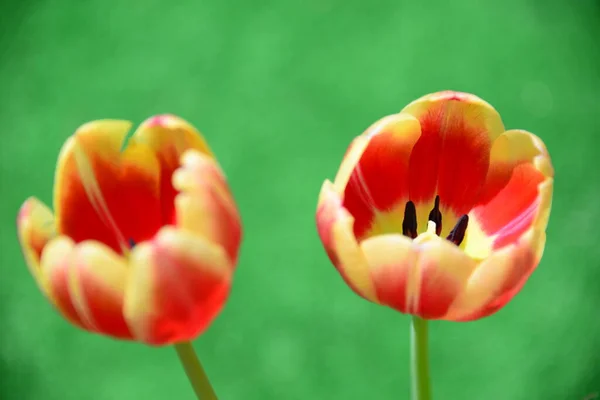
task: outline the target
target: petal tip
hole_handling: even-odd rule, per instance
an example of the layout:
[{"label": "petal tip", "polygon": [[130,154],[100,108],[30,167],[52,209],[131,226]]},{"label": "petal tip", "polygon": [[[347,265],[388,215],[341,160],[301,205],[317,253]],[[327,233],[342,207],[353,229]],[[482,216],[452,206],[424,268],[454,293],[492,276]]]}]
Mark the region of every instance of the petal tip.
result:
[{"label": "petal tip", "polygon": [[171,128],[186,122],[181,118],[174,114],[168,113],[164,113],[166,114],[161,114],[150,117],[140,124],[151,129],[153,127]]},{"label": "petal tip", "polygon": [[17,225],[19,225],[31,215],[34,209],[43,204],[37,199],[33,196],[26,199],[21,206],[17,214]]},{"label": "petal tip", "polygon": [[108,133],[125,135],[130,130],[132,126],[132,122],[126,120],[110,119],[103,119],[99,120],[96,120],[84,123],[76,130],[73,136],[77,137],[90,135],[94,135],[100,133]]}]

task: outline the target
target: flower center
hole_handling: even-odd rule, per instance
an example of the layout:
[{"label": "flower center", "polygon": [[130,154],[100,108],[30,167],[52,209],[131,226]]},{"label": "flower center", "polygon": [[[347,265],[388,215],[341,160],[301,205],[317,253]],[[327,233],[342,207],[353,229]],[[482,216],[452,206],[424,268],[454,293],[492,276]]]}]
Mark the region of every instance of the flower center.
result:
[{"label": "flower center", "polygon": [[[405,206],[404,217],[402,225],[402,230],[404,235],[413,239],[415,239],[418,235],[417,228],[417,222],[416,207],[412,201],[408,201]],[[466,231],[468,224],[469,218],[466,214],[461,216],[449,234],[446,239],[458,246],[461,244],[465,236]],[[440,199],[438,194],[435,199],[433,208],[429,214],[428,220],[432,222],[435,226],[435,233],[439,236],[442,229],[442,215],[439,209]]]}]

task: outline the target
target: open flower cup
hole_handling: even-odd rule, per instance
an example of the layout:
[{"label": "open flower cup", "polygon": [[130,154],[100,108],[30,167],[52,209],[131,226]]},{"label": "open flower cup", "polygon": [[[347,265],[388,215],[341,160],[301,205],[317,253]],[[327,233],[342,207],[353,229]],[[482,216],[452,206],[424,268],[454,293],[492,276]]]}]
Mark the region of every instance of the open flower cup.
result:
[{"label": "open flower cup", "polygon": [[19,213],[17,223],[20,242],[28,265],[41,291],[69,322],[85,330],[120,339],[133,340],[153,345],[177,344],[181,355],[198,368],[199,364],[190,356],[191,346],[186,344],[204,332],[223,307],[229,294],[241,239],[241,220],[224,175],[200,133],[188,123],[171,114],[149,118],[127,139],[132,124],[128,121],[102,120],[84,124],[65,143],[58,158],[54,188],[54,212],[35,198],[27,199]]},{"label": "open flower cup", "polygon": [[545,243],[545,231],[550,213],[554,172],[546,147],[540,138],[523,130],[506,130],[499,115],[493,107],[474,95],[447,91],[425,96],[409,104],[399,113],[382,118],[352,141],[344,157],[334,182],[326,181],[321,190],[316,217],[318,232],[331,261],[350,288],[365,299],[414,316],[417,325],[427,329],[424,320],[470,321],[488,316],[499,310],[519,292],[541,259]]}]

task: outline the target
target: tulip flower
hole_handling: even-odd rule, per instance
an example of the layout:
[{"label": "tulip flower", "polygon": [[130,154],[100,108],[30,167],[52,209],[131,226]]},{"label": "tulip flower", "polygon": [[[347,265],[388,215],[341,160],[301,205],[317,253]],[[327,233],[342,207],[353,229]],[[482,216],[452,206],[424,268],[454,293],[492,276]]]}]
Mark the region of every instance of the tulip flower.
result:
[{"label": "tulip flower", "polygon": [[[554,174],[549,155],[541,139],[525,130],[505,130],[501,117],[492,106],[476,96],[464,93],[445,91],[425,96],[409,104],[400,113],[384,117],[351,142],[334,182],[325,181],[320,194],[316,218],[318,232],[329,258],[349,287],[366,300],[412,315],[417,336],[426,337],[426,320],[470,321],[488,316],[499,310],[519,292],[541,259],[545,243],[545,232],[550,212]],[[421,398],[428,398],[428,389],[423,387]]]},{"label": "tulip flower", "polygon": [[65,142],[58,159],[54,187],[54,212],[34,197],[24,202],[17,219],[18,235],[27,264],[41,291],[67,321],[82,329],[119,339],[139,341],[151,345],[182,344],[177,350],[190,351],[182,343],[193,340],[206,329],[221,310],[229,293],[241,238],[241,223],[237,208],[222,172],[205,141],[195,128],[175,115],[161,115],[146,120],[127,141],[132,123],[118,120],[98,120],[83,125]]}]

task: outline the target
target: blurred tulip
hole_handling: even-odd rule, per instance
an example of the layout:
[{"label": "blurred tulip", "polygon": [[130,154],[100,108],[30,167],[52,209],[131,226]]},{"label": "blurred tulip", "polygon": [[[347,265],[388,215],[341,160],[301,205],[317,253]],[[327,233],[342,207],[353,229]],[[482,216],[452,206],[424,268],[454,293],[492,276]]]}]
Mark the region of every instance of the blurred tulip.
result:
[{"label": "blurred tulip", "polygon": [[493,107],[474,95],[447,91],[425,96],[411,103],[399,113],[381,119],[352,141],[334,182],[325,181],[321,191],[316,218],[319,235],[332,262],[348,285],[363,298],[421,318],[464,321],[482,318],[499,310],[518,293],[540,261],[545,243],[545,231],[550,213],[554,172],[545,144],[533,134],[519,130],[506,131],[500,117]]},{"label": "blurred tulip", "polygon": [[176,116],[164,115],[151,118],[144,122],[125,144],[126,137],[132,125],[128,121],[100,120],[84,124],[64,144],[57,163],[54,190],[54,214],[36,198],[30,198],[22,205],[17,222],[20,242],[28,265],[41,290],[68,321],[83,329],[116,338],[134,340],[153,345],[162,345],[192,340],[206,329],[222,308],[228,295],[241,241],[241,220],[224,176],[203,138],[195,128]]}]

